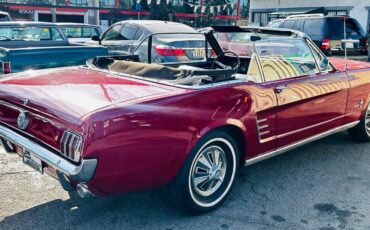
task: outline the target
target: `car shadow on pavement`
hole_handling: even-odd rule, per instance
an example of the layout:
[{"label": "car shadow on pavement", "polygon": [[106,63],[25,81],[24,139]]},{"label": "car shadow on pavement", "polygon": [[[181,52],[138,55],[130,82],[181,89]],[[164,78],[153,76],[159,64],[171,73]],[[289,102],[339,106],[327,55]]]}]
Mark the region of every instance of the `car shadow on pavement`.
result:
[{"label": "car shadow on pavement", "polygon": [[[289,152],[285,154],[242,169],[230,198],[217,210],[208,214],[197,216],[187,215],[173,208],[167,201],[164,189],[130,193],[111,197],[86,199],[75,198],[64,200],[59,199],[53,200],[6,217],[0,223],[0,229],[148,229],[207,229],[271,229],[320,229],[328,229],[343,228],[370,225],[369,220],[365,218],[365,212],[369,213],[368,207],[361,205],[363,197],[359,197],[355,190],[363,191],[370,188],[370,183],[360,184],[352,178],[370,178],[370,171],[362,172],[361,168],[366,166],[362,162],[370,159],[370,154],[353,150],[354,146],[361,148],[370,148],[369,144],[359,147],[350,140],[347,134],[343,132]],[[369,196],[369,191],[362,196]]]}]

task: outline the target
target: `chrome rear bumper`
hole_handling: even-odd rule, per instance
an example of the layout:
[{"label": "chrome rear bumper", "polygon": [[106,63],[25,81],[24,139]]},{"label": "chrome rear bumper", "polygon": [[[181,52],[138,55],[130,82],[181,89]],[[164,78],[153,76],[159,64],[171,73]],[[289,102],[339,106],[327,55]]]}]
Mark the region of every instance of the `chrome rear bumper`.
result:
[{"label": "chrome rear bumper", "polygon": [[16,144],[33,153],[45,163],[68,176],[73,180],[79,182],[87,182],[91,180],[94,175],[97,164],[97,159],[81,159],[80,165],[75,165],[62,157],[43,147],[39,145],[30,139],[21,135],[9,128],[1,124],[0,125],[0,136],[9,141]]}]

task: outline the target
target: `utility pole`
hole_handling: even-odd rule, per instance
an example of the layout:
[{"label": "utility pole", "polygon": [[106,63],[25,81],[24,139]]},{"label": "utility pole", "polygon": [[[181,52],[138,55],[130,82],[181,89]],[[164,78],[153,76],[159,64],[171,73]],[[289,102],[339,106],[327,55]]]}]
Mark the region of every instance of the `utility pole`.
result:
[{"label": "utility pole", "polygon": [[52,0],[52,6],[51,10],[52,16],[52,22],[55,23],[56,23],[56,0]]},{"label": "utility pole", "polygon": [[88,22],[89,24],[100,25],[99,4],[99,0],[88,0],[88,5],[89,7],[93,7],[93,9],[89,9],[88,12]]}]

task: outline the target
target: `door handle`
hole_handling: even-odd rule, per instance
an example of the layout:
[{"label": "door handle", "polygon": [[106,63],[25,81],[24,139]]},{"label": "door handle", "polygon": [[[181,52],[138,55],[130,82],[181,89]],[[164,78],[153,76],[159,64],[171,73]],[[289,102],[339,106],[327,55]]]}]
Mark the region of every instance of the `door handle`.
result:
[{"label": "door handle", "polygon": [[281,93],[283,90],[288,88],[288,85],[278,85],[280,86],[277,86],[274,88],[274,92],[277,93]]}]

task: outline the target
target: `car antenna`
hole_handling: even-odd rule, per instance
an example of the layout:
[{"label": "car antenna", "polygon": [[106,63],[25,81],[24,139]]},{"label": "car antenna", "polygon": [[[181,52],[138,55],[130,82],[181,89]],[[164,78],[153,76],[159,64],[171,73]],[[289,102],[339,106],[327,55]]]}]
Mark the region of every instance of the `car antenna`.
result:
[{"label": "car antenna", "polygon": [[344,17],[344,24],[343,22],[344,28],[344,45],[345,61],[345,69],[343,70],[347,71],[348,70],[347,53],[347,39],[346,24],[346,17]]}]

